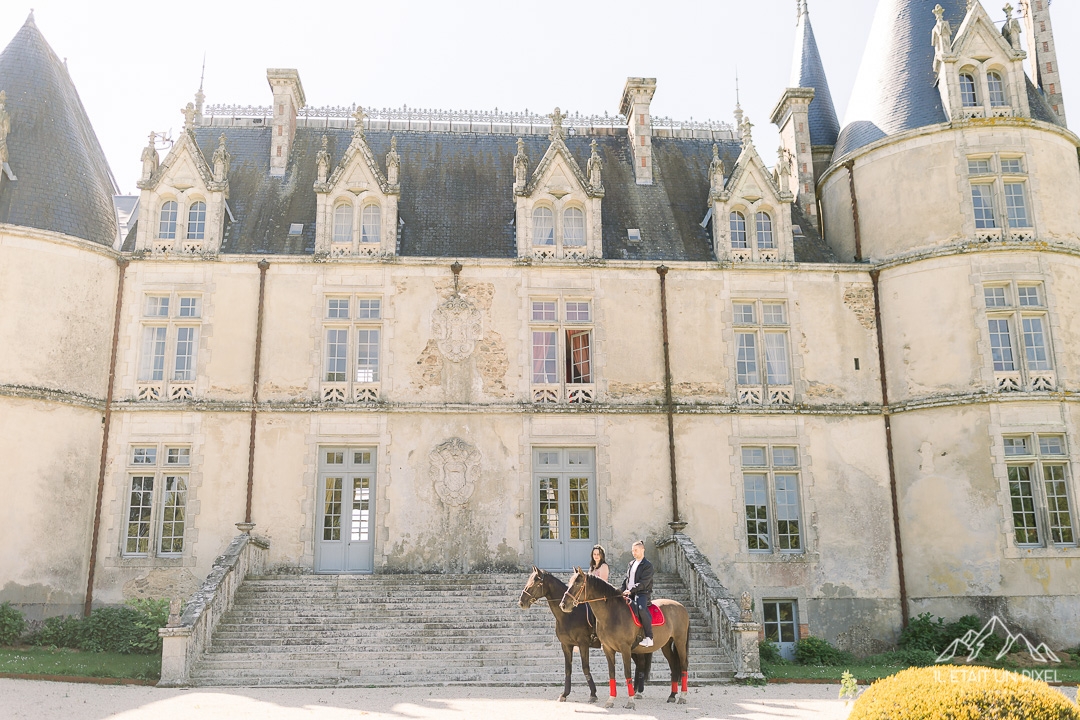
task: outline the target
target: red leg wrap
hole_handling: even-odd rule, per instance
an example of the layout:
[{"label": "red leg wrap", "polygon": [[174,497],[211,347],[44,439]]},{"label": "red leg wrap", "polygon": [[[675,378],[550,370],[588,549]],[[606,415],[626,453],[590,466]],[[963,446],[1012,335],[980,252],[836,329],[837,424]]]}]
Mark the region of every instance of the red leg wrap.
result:
[{"label": "red leg wrap", "polygon": [[615,679],[610,679],[610,697],[617,697],[617,685]]},{"label": "red leg wrap", "polygon": [[688,673],[684,672],[682,676],[682,692],[687,692],[687,687]]},{"label": "red leg wrap", "polygon": [[679,690],[679,685],[678,681],[673,681],[671,684],[671,691],[673,694],[677,694]]},{"label": "red leg wrap", "polygon": [[628,688],[628,693],[630,698],[634,698],[634,687],[633,680],[627,677],[626,681]]}]

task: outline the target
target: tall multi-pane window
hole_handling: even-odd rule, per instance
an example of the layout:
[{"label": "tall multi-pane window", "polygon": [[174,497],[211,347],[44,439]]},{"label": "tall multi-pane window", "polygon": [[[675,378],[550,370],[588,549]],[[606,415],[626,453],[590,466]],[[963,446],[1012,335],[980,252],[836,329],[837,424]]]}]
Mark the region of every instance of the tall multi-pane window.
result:
[{"label": "tall multi-pane window", "polygon": [[731,247],[734,249],[744,249],[749,247],[747,238],[746,217],[740,212],[734,211],[729,214],[729,224],[731,236]]},{"label": "tall multi-pane window", "polygon": [[733,304],[736,382],[740,386],[739,401],[752,404],[774,404],[789,403],[793,401],[789,343],[789,327],[786,304],[782,302],[763,300],[735,300]]},{"label": "tall multi-pane window", "polygon": [[767,212],[759,211],[755,215],[757,245],[758,249],[772,249],[776,248],[773,230],[773,222],[771,217]]},{"label": "tall multi-pane window", "polygon": [[562,241],[564,246],[575,247],[586,245],[585,230],[585,220],[583,211],[579,208],[575,207],[569,207],[563,213],[562,236]]},{"label": "tall multi-pane window", "polygon": [[1004,81],[1001,75],[997,71],[992,71],[987,74],[988,87],[991,106],[998,107],[1008,105]]},{"label": "tall multi-pane window", "polygon": [[124,556],[139,557],[157,556],[161,557],[178,556],[183,553],[187,523],[188,488],[191,455],[189,447],[153,444],[131,446],[128,456],[128,498],[122,543],[122,552]]},{"label": "tall multi-pane window", "polygon": [[[1027,201],[1027,178],[1023,157],[1003,155],[968,157],[968,174],[976,229],[997,228],[1003,224],[1016,236],[1018,232],[1034,227]],[[999,208],[1004,210],[1004,217],[999,220]],[[1023,232],[1019,232],[1021,238],[1029,237]]]},{"label": "tall multi-pane window", "polygon": [[379,243],[381,232],[381,210],[379,206],[370,202],[369,204],[364,206],[361,216],[361,233],[360,242],[365,243]]},{"label": "tall multi-pane window", "polygon": [[993,197],[993,185],[988,183],[972,183],[971,190],[975,221],[975,227],[980,229],[997,227]]},{"label": "tall multi-pane window", "polygon": [[964,72],[959,75],[961,102],[964,107],[973,107],[979,105],[976,89],[976,81],[974,76],[970,73]]},{"label": "tall multi-pane window", "polygon": [[191,204],[189,208],[186,235],[187,240],[203,240],[205,237],[206,221],[206,202],[198,201]]},{"label": "tall multi-pane window", "polygon": [[555,244],[554,233],[554,216],[552,211],[549,207],[540,206],[533,209],[533,245],[553,246]]},{"label": "tall multi-pane window", "polygon": [[193,399],[197,370],[197,364],[201,319],[201,296],[170,293],[152,293],[144,296],[137,382],[139,399],[159,400],[163,399],[180,400]]},{"label": "tall multi-pane window", "polygon": [[172,240],[176,238],[178,214],[178,204],[174,201],[167,201],[162,205],[159,220],[158,238],[164,240]]},{"label": "tall multi-pane window", "polygon": [[352,243],[353,239],[353,210],[352,206],[346,203],[341,203],[334,208],[333,225],[332,242],[337,243]]},{"label": "tall multi-pane window", "polygon": [[1033,390],[1048,390],[1054,386],[1052,355],[1049,335],[1048,312],[1045,299],[1045,288],[1041,283],[1018,281],[984,285],[983,292],[989,335],[991,356],[997,389],[1011,391],[1026,389]]},{"label": "tall multi-pane window", "polygon": [[539,402],[591,402],[595,399],[593,355],[593,311],[591,299],[552,298],[530,300],[530,324],[533,400]]},{"label": "tall multi-pane window", "polygon": [[741,460],[744,485],[744,501],[747,547],[751,553],[797,553],[803,551],[799,488],[799,453],[797,447],[780,445],[754,445],[741,447]]},{"label": "tall multi-pane window", "polygon": [[1007,469],[1014,540],[1019,546],[1076,546],[1077,542],[1072,499],[1073,490],[1064,434],[1024,434],[1003,437],[1003,446]]},{"label": "tall multi-pane window", "polygon": [[378,399],[377,385],[380,381],[382,310],[381,299],[356,295],[328,296],[325,301],[324,326],[324,361],[321,398],[325,401],[340,402],[349,401],[373,401]]}]

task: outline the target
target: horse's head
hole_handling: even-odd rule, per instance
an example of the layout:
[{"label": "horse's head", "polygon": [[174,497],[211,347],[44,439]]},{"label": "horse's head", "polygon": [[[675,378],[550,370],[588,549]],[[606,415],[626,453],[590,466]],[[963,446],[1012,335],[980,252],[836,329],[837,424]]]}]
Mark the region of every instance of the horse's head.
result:
[{"label": "horse's head", "polygon": [[529,609],[533,603],[546,595],[545,580],[545,572],[533,565],[532,571],[527,583],[520,596],[518,604],[523,609]]},{"label": "horse's head", "polygon": [[583,600],[585,595],[587,574],[579,567],[575,567],[575,571],[568,582],[568,587],[561,600],[559,606],[563,612],[569,612]]}]

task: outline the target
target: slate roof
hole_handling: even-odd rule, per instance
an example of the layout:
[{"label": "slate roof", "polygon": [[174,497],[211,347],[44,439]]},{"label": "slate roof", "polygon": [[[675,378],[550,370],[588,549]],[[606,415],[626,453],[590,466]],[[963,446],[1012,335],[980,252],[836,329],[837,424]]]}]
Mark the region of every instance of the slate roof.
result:
[{"label": "slate roof", "polygon": [[0,181],[0,222],[52,231],[111,246],[117,236],[117,220],[113,200],[116,184],[95,134],[67,70],[40,33],[31,15],[0,55],[0,89],[7,93],[6,109],[11,119],[11,129],[8,136],[9,164],[18,181]]},{"label": "slate roof", "polygon": [[808,87],[816,89],[815,95],[809,107],[809,131],[812,145],[835,145],[840,129],[830,90],[806,6],[802,4],[800,9],[795,42],[790,87]]},{"label": "slate roof", "polygon": [[[365,138],[380,167],[385,171],[385,157],[394,134],[401,161],[398,256],[462,258],[512,258],[517,257],[513,166],[517,137],[507,134],[367,131]],[[715,261],[709,229],[700,226],[708,210],[711,141],[653,137],[654,184],[636,185],[627,135],[623,133],[567,137],[565,144],[584,170],[594,138],[603,162],[602,236],[605,258],[653,261]],[[337,166],[350,142],[352,130],[298,128],[285,177],[269,176],[270,127],[196,127],[195,138],[208,163],[221,133],[231,154],[229,204],[236,221],[227,221],[222,253],[314,254],[316,207],[316,155],[326,134],[332,169]],[[523,136],[531,173],[551,143],[545,136]],[[727,167],[733,168],[742,149],[738,140],[717,143]],[[640,229],[641,242],[628,242],[627,229]],[[125,241],[125,250],[134,249],[134,228]],[[287,234],[292,224],[303,224],[300,235]],[[806,248],[814,260],[821,258],[821,248]]]}]

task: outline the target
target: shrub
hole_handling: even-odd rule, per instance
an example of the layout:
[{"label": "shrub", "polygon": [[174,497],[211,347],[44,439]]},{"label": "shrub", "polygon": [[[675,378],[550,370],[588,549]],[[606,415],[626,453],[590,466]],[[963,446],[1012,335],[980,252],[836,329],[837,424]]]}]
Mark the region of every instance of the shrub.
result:
[{"label": "shrub", "polygon": [[141,618],[139,611],[129,607],[103,607],[95,610],[81,622],[82,630],[79,645],[81,649],[96,652],[132,653],[141,639],[138,623]]},{"label": "shrub", "polygon": [[829,666],[849,665],[854,663],[853,654],[833,648],[826,640],[810,636],[801,640],[795,645],[795,654],[797,662],[802,665]]},{"label": "shrub", "polygon": [[9,602],[4,602],[0,607],[0,646],[9,645],[14,645],[19,639],[26,628],[26,622],[22,612],[11,606]]},{"label": "shrub", "polygon": [[79,648],[82,631],[81,617],[73,616],[58,616],[46,619],[39,630],[29,637],[28,642],[32,645],[62,648]]},{"label": "shrub", "polygon": [[782,664],[788,662],[781,656],[779,648],[775,643],[769,640],[764,640],[759,643],[759,652],[761,663]]},{"label": "shrub", "polygon": [[154,599],[146,598],[129,600],[128,605],[138,613],[139,617],[135,621],[137,636],[133,643],[133,652],[145,654],[152,654],[159,653],[162,648],[162,639],[158,634],[158,629],[167,625],[170,599]]},{"label": "shrub", "polygon": [[944,619],[939,617],[935,623],[931,614],[927,612],[910,619],[907,627],[902,630],[899,645],[902,650],[919,650],[940,652],[943,648],[942,639],[944,631]]},{"label": "shrub", "polygon": [[1045,684],[1005,670],[968,666],[939,665],[934,667],[909,669],[872,684],[856,701],[847,720],[865,720],[881,718],[903,718],[907,720],[944,720],[948,718],[994,718],[998,720],[1028,720],[1032,718],[1052,718],[1062,720],[1080,720],[1080,707]]}]

